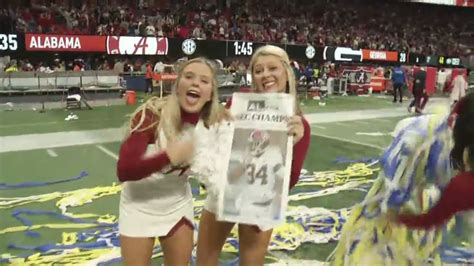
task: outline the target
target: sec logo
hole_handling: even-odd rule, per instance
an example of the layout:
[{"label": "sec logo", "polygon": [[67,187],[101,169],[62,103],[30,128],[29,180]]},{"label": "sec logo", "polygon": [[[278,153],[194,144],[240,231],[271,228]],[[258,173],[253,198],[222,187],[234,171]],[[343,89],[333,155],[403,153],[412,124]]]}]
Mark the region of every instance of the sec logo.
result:
[{"label": "sec logo", "polygon": [[305,53],[308,59],[310,59],[314,58],[316,52],[314,47],[310,45],[308,46],[307,47],[305,51]]},{"label": "sec logo", "polygon": [[192,55],[195,51],[197,47],[196,42],[194,40],[190,39],[186,39],[182,44],[182,51],[187,55]]}]

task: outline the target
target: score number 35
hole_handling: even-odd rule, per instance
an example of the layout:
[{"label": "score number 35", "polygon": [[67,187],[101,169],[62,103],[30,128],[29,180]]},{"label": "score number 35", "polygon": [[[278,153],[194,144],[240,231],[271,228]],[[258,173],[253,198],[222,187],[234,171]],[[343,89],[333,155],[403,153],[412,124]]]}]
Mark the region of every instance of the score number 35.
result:
[{"label": "score number 35", "polygon": [[17,50],[18,46],[17,37],[15,34],[0,34],[0,50],[4,51],[6,50],[10,50],[14,51]]}]

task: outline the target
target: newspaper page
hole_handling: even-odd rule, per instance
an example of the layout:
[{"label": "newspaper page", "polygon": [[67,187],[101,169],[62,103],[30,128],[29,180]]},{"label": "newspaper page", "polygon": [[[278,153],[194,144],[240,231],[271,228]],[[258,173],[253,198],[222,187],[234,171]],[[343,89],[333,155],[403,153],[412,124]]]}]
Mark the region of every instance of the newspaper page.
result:
[{"label": "newspaper page", "polygon": [[280,93],[233,93],[231,112],[234,118],[231,146],[226,158],[220,160],[226,165],[222,168],[224,179],[220,183],[218,202],[218,211],[217,216],[218,220],[247,224],[252,224],[264,227],[274,225],[284,221],[288,198],[288,191],[292,157],[293,137],[288,135],[287,119],[294,115],[294,97],[288,94]]}]

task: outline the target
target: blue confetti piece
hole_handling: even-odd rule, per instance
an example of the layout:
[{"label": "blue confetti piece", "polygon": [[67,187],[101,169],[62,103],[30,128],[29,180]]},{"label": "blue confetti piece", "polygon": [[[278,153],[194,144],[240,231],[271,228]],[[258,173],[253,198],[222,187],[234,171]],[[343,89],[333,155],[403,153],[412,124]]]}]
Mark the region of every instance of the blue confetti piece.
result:
[{"label": "blue confetti piece", "polygon": [[[75,223],[91,223],[96,224],[100,227],[110,227],[116,225],[116,223],[114,224],[100,223],[94,220],[87,220],[68,216],[52,211],[35,210],[23,209],[14,209],[11,215],[21,223],[26,226],[29,227],[33,226],[32,221],[25,217],[20,216],[23,215],[43,215],[70,222]],[[34,233],[26,229],[25,235],[32,237],[38,237],[41,235],[38,233]]]},{"label": "blue confetti piece", "polygon": [[69,182],[81,179],[89,175],[86,171],[82,171],[78,176],[76,176],[69,178],[60,180],[45,182],[26,182],[15,184],[0,183],[0,190],[11,189],[15,189],[33,187],[37,187],[50,185],[62,183]]}]

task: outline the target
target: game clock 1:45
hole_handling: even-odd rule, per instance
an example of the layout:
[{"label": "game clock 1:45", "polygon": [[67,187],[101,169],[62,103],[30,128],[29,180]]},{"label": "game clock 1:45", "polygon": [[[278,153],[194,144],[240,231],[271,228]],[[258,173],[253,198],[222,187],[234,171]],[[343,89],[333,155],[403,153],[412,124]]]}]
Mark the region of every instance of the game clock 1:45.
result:
[{"label": "game clock 1:45", "polygon": [[253,43],[251,42],[243,42],[235,41],[233,42],[234,50],[234,55],[241,56],[241,55],[246,56],[251,56],[253,52]]}]

